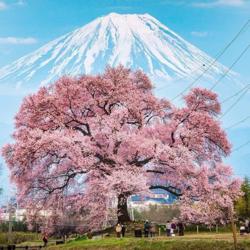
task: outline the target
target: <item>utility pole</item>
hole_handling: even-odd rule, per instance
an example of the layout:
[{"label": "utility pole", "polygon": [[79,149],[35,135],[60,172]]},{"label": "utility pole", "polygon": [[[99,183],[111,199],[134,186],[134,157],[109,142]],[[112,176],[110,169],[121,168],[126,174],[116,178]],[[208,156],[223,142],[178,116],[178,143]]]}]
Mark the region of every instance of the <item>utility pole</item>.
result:
[{"label": "utility pole", "polygon": [[196,229],[198,235],[199,233],[199,225],[197,225],[196,227],[197,231]]},{"label": "utility pole", "polygon": [[228,213],[230,213],[230,217],[232,230],[233,236],[234,246],[234,250],[237,250],[237,232],[236,225],[234,219],[234,213],[233,209]]}]

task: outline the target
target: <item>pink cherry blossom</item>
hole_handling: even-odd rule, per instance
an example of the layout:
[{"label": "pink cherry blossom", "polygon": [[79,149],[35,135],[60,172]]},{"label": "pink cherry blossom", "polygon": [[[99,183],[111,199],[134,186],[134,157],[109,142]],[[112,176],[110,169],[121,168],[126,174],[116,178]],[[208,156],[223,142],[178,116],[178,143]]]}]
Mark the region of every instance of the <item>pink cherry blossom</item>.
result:
[{"label": "pink cherry blossom", "polygon": [[216,94],[206,89],[194,88],[184,99],[187,104],[179,109],[166,100],[153,96],[153,86],[148,77],[141,71],[134,72],[121,66],[114,68],[107,68],[104,74],[95,76],[63,77],[48,87],[43,87],[36,93],[25,97],[16,118],[16,127],[13,135],[14,143],[5,145],[2,152],[11,172],[11,179],[17,186],[19,202],[28,210],[31,218],[39,215],[39,211],[46,211],[47,225],[54,220],[53,216],[62,216],[65,211],[72,211],[85,221],[90,228],[102,228],[109,222],[128,220],[127,198],[134,194],[146,194],[150,187],[157,185],[165,186],[166,189],[179,195],[183,219],[191,221],[200,221],[204,223],[212,223],[226,218],[225,208],[231,208],[234,201],[240,194],[240,181],[234,179],[230,167],[223,165],[222,159],[230,153],[230,143],[217,118],[220,111],[220,106]]}]

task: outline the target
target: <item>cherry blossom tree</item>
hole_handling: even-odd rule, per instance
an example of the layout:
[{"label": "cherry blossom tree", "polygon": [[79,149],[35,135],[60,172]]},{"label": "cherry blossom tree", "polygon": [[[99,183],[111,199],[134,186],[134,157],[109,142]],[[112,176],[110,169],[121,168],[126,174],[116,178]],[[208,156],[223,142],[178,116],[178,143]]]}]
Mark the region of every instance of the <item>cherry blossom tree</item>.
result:
[{"label": "cherry blossom tree", "polygon": [[121,222],[128,221],[127,198],[134,194],[146,194],[150,188],[161,186],[180,197],[184,215],[191,220],[195,218],[194,205],[202,208],[196,214],[206,210],[212,212],[204,220],[214,220],[214,213],[219,212],[218,216],[222,219],[223,207],[231,206],[240,193],[240,180],[233,179],[230,167],[225,167],[222,162],[223,157],[230,153],[230,144],[216,117],[220,112],[220,106],[216,94],[206,89],[195,88],[184,97],[185,105],[179,108],[164,99],[159,99],[153,95],[153,85],[143,72],[130,70],[120,66],[116,68],[107,68],[104,74],[95,76],[63,77],[48,87],[41,87],[38,92],[25,98],[16,117],[16,128],[13,135],[14,143],[5,145],[2,151],[11,172],[11,178],[17,186],[19,201],[31,210],[46,210],[56,214],[69,210],[86,218],[91,228],[101,228],[110,217],[110,208],[117,204],[117,219]]},{"label": "cherry blossom tree", "polygon": [[234,202],[239,196],[239,180],[233,180],[232,182],[230,177],[232,174],[231,168],[222,164],[217,166],[213,169],[207,167],[203,167],[197,175],[197,181],[196,190],[193,190],[194,200],[189,200],[183,197],[183,199],[181,202],[181,219],[190,223],[197,223],[209,225],[209,226],[214,225],[225,224],[231,221],[231,217],[234,209]]}]

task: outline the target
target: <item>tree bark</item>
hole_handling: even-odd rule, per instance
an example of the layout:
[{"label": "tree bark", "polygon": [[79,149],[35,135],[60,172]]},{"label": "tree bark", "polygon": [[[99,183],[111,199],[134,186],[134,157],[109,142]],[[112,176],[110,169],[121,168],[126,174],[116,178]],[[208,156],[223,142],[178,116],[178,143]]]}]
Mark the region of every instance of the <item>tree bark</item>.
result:
[{"label": "tree bark", "polygon": [[123,194],[120,194],[118,197],[118,212],[117,210],[118,221],[119,223],[123,223],[131,221],[130,218],[128,211],[127,204],[127,196]]}]

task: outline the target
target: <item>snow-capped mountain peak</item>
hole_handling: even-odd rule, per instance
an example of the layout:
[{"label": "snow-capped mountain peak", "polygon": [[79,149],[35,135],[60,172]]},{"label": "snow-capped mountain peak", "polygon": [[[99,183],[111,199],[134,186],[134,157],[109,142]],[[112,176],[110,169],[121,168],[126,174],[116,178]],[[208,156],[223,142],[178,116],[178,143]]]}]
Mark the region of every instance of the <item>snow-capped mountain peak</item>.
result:
[{"label": "snow-capped mountain peak", "polygon": [[[103,71],[107,64],[114,66],[121,64],[134,69],[140,68],[154,78],[162,78],[169,80],[194,74],[200,74],[203,70],[202,66],[210,64],[213,59],[209,56],[183,39],[178,35],[149,14],[127,14],[123,15],[115,13],[110,13],[109,15],[98,18],[84,26],[58,38],[46,44],[35,51],[0,69],[0,83],[15,84],[19,86],[45,84],[50,82],[65,74],[75,75],[82,74],[98,73]],[[222,65],[216,64],[207,75],[209,78],[226,70]]]}]

